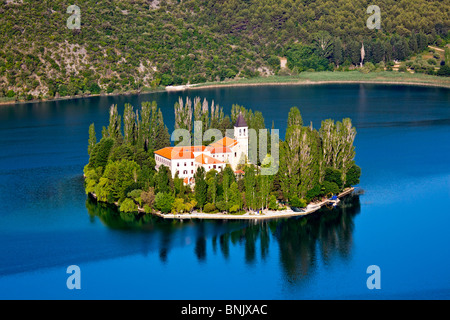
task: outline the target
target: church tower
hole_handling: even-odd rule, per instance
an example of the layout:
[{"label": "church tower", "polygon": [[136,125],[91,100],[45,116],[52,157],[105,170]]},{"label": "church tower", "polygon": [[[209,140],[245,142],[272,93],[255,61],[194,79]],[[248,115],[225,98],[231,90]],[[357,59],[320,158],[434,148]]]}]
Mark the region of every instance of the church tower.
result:
[{"label": "church tower", "polygon": [[249,138],[248,128],[247,124],[241,112],[240,112],[237,119],[236,123],[234,126],[234,138],[238,143],[238,147],[233,155],[234,157],[232,164],[234,170],[241,159],[248,158],[248,136]]}]

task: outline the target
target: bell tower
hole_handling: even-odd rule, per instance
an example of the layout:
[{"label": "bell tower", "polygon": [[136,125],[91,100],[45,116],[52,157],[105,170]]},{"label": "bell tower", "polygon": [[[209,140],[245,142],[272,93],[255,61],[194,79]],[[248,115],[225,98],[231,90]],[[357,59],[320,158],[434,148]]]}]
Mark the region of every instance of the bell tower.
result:
[{"label": "bell tower", "polygon": [[237,119],[236,123],[234,126],[234,138],[238,143],[238,147],[235,152],[236,156],[233,153],[234,159],[233,164],[234,170],[243,156],[243,155],[248,158],[248,136],[249,138],[248,128],[247,124],[241,112],[240,112]]}]

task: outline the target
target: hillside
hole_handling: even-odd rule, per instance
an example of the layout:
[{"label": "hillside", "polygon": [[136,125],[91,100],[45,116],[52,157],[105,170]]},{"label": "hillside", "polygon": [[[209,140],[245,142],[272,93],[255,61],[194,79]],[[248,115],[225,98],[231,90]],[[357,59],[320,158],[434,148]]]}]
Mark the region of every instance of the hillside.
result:
[{"label": "hillside", "polygon": [[[67,21],[71,15],[66,9],[74,2],[58,0],[41,1],[23,0],[3,0],[0,4],[0,96],[19,99],[133,91],[175,84],[198,83],[236,78],[251,78],[257,76],[350,68],[359,64],[361,42],[365,48],[365,61],[393,66],[393,60],[405,60],[414,53],[422,52],[429,44],[442,47],[448,42],[450,2],[418,0],[409,1],[379,0],[377,4],[381,10],[381,30],[366,28],[368,1],[332,0],[258,0],[237,0],[217,1],[209,0],[171,1],[157,0],[103,1],[85,0],[78,4],[81,11],[81,26],[79,30],[67,28]],[[287,57],[287,69],[280,70],[280,57]]]}]

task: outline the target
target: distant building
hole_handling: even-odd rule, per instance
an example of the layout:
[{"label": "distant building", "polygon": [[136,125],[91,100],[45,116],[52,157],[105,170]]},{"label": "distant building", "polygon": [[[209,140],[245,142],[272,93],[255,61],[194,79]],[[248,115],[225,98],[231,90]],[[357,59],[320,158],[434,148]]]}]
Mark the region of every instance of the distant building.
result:
[{"label": "distant building", "polygon": [[225,137],[206,146],[184,146],[168,147],[155,151],[156,169],[158,170],[161,165],[167,166],[171,171],[173,178],[178,172],[178,177],[184,179],[185,184],[192,184],[194,174],[199,166],[203,166],[206,172],[213,169],[219,171],[224,169],[228,163],[234,171],[238,164],[245,162],[248,156],[248,126],[242,114],[240,113],[234,127],[234,139],[229,137]]}]

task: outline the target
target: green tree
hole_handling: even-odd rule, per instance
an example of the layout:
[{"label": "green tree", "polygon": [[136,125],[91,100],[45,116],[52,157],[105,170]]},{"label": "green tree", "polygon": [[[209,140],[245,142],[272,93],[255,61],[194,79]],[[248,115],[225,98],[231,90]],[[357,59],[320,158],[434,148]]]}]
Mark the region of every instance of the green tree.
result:
[{"label": "green tree", "polygon": [[289,128],[295,126],[303,126],[303,122],[301,114],[299,108],[294,106],[294,107],[291,108],[288,115],[287,126]]},{"label": "green tree", "polygon": [[343,48],[341,39],[338,37],[339,38],[335,38],[333,48],[333,60],[337,67],[338,67],[343,63],[344,59],[343,52]]},{"label": "green tree", "polygon": [[317,54],[323,58],[327,58],[332,55],[333,49],[332,43],[333,44],[331,35],[326,31],[321,30],[313,35]]},{"label": "green tree", "polygon": [[292,199],[290,201],[290,206],[298,208],[303,208],[307,205],[305,200],[304,199],[300,199],[297,195],[294,195]]},{"label": "green tree", "polygon": [[148,205],[151,208],[153,208],[155,197],[154,187],[149,187],[148,191],[142,191],[141,195],[140,196],[144,204]]},{"label": "green tree", "polygon": [[198,167],[196,173],[195,171],[194,178],[195,184],[194,189],[195,199],[199,208],[202,209],[207,199],[207,184],[205,180],[205,169],[202,167]]},{"label": "green tree", "polygon": [[136,115],[134,112],[133,107],[130,103],[125,104],[123,119],[124,125],[124,142],[131,145],[134,144],[137,129],[136,126]]},{"label": "green tree", "polygon": [[237,206],[237,208],[239,211],[242,207],[242,195],[240,191],[236,182],[235,181],[231,183],[231,184],[229,192],[230,193],[229,206],[230,208],[234,206]]},{"label": "green tree", "polygon": [[91,153],[89,161],[89,166],[93,168],[100,168],[104,169],[108,161],[110,153],[112,149],[114,144],[114,140],[110,138],[102,138],[99,143],[96,144],[92,150]]},{"label": "green tree", "polygon": [[204,212],[206,213],[210,213],[214,211],[215,209],[216,211],[216,208],[214,204],[212,203],[206,203],[204,207]]},{"label": "green tree", "polygon": [[271,210],[276,210],[278,209],[277,200],[275,195],[271,195],[269,200],[268,209]]},{"label": "green tree", "polygon": [[256,171],[254,166],[250,165],[245,168],[244,171],[245,172],[244,177],[245,195],[246,205],[248,209],[256,209],[256,201],[257,203],[256,194]]},{"label": "green tree", "polygon": [[158,170],[157,174],[155,176],[155,182],[156,192],[159,193],[159,192],[166,193],[172,193],[173,189],[173,181],[171,173],[169,168],[163,165],[161,165]]},{"label": "green tree", "polygon": [[138,211],[138,207],[136,203],[131,199],[130,198],[126,198],[120,205],[119,209],[120,211],[129,213]]},{"label": "green tree", "polygon": [[450,66],[446,65],[442,65],[438,71],[437,70],[437,74],[438,76],[442,76],[449,77],[450,75]]},{"label": "green tree", "polygon": [[175,198],[175,199],[172,205],[172,211],[178,213],[183,213],[185,211],[186,207],[183,198]]},{"label": "green tree", "polygon": [[88,152],[89,156],[90,156],[94,148],[97,143],[95,128],[94,123],[92,123],[89,127],[89,133],[88,148]]},{"label": "green tree", "polygon": [[154,204],[155,208],[163,213],[167,213],[171,212],[173,204],[175,200],[174,196],[172,194],[168,193],[158,192],[155,197],[155,202]]},{"label": "green tree", "polygon": [[110,108],[110,112],[109,125],[107,129],[110,138],[114,139],[115,140],[121,137],[121,117],[118,113],[117,109],[117,105],[112,105]]},{"label": "green tree", "polygon": [[216,202],[217,194],[217,183],[216,178],[215,178],[212,177],[207,180],[208,182],[208,198],[211,203],[215,203]]},{"label": "green tree", "polygon": [[361,168],[355,164],[353,164],[348,170],[346,174],[346,187],[353,186],[359,184],[360,180],[361,170]]},{"label": "green tree", "polygon": [[322,185],[323,193],[324,194],[327,196],[339,193],[339,186],[334,182],[324,181]]}]

